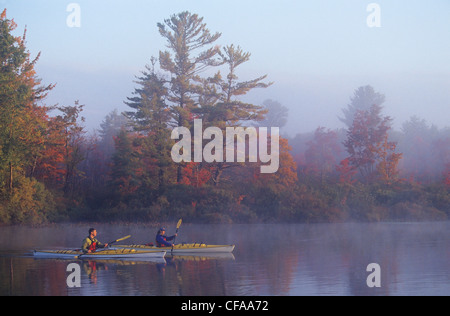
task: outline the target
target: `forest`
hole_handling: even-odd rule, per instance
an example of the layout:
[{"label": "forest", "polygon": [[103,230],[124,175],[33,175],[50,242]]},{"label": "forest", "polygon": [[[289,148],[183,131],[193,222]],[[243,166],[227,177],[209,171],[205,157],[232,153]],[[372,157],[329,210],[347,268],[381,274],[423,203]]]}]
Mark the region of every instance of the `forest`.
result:
[{"label": "forest", "polygon": [[88,132],[84,124],[83,111],[86,106],[77,101],[70,105],[45,105],[45,99],[56,85],[43,83],[35,69],[39,56],[33,57],[26,47],[26,31],[19,37],[13,35],[17,26],[4,10],[0,21],[0,224],[9,225],[21,224],[34,225],[57,222],[161,222],[182,218],[185,222],[216,223],[293,222],[304,223],[358,221],[402,221],[447,220],[450,212],[450,128],[440,129],[418,117],[412,117],[398,130],[392,129],[393,118],[384,115],[385,96],[370,85],[356,87],[340,117],[345,128],[333,129],[319,126],[309,133],[280,137],[279,170],[273,174],[261,174],[261,162],[205,162],[175,163],[171,157],[171,150],[175,142],[171,137],[172,129],[182,126],[192,130],[194,119],[202,119],[203,128],[216,127],[224,131],[228,127],[249,126],[256,127],[284,127],[290,111],[276,100],[266,100],[261,105],[245,102],[245,95],[272,86],[268,75],[256,74],[252,80],[239,79],[240,66],[250,61],[251,54],[233,44],[221,47],[216,44],[222,33],[211,33],[200,16],[187,12],[176,14],[157,24],[157,30],[166,43],[157,57],[149,57],[149,63],[135,80],[135,88],[124,101],[128,109],[123,114],[112,108],[95,133]]}]

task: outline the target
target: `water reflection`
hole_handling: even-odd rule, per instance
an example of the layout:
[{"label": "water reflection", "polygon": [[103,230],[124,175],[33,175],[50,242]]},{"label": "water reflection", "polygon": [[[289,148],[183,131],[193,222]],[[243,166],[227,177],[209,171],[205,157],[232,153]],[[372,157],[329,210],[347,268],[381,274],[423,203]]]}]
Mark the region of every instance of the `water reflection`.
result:
[{"label": "water reflection", "polygon": [[[450,223],[421,223],[417,224],[344,224],[322,225],[222,225],[212,226],[184,225],[179,235],[180,242],[206,241],[211,244],[237,244],[234,253],[215,256],[168,256],[161,260],[135,261],[78,261],[35,259],[27,255],[34,248],[76,247],[85,234],[85,227],[73,225],[69,227],[59,226],[38,229],[5,227],[0,232],[0,295],[186,295],[195,296],[228,295],[232,296],[253,295],[450,295]],[[152,235],[151,229],[137,226],[104,225],[97,230],[102,231],[106,240],[119,236],[131,234],[137,244]],[[82,266],[81,288],[69,289],[66,284],[67,265],[73,261]],[[378,263],[381,268],[381,288],[369,288],[366,282],[368,275],[366,269],[369,263]],[[55,241],[54,235],[61,237]]]}]

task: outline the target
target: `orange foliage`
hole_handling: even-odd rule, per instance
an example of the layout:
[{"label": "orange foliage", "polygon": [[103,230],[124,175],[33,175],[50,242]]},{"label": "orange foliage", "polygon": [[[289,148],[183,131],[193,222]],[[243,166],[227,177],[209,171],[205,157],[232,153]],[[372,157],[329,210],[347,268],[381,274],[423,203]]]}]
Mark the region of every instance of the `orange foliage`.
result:
[{"label": "orange foliage", "polygon": [[183,177],[181,183],[186,185],[193,186],[197,188],[204,186],[211,178],[212,174],[210,166],[206,166],[200,163],[190,162],[183,168]]},{"label": "orange foliage", "polygon": [[[254,178],[256,181],[260,181],[266,185],[275,185],[283,187],[291,187],[295,185],[298,181],[297,166],[290,152],[292,148],[289,144],[288,140],[280,137],[280,149],[279,151],[280,155],[279,159],[280,165],[279,169],[276,173],[272,174],[260,174],[260,168],[255,168]],[[268,142],[270,147],[271,142],[269,138]]]}]

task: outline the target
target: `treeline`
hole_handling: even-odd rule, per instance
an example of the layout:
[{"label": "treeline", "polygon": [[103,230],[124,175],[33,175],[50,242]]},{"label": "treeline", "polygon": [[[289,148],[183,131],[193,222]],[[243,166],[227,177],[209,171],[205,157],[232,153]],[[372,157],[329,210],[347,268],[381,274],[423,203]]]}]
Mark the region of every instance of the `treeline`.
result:
[{"label": "treeline", "polygon": [[[299,182],[318,193],[325,204],[329,206],[331,220],[367,220],[371,221],[392,220],[446,220],[450,212],[450,128],[440,129],[414,116],[403,124],[400,131],[392,130],[392,118],[382,115],[385,96],[368,85],[356,89],[347,108],[343,109],[343,115],[340,119],[348,128],[332,130],[321,127],[312,133],[299,135],[289,140],[293,147],[292,153],[298,166]],[[314,213],[322,219],[323,212]]]},{"label": "treeline", "polygon": [[449,187],[450,181],[449,132],[438,130],[415,117],[405,124],[402,132],[393,132],[391,128],[392,119],[382,114],[383,96],[368,86],[357,89],[342,119],[348,129],[335,131],[320,128],[312,135],[299,135],[292,139],[280,138],[280,168],[276,174],[260,174],[261,162],[253,163],[207,162],[175,163],[170,155],[175,142],[170,136],[174,128],[180,126],[193,131],[194,119],[202,119],[204,129],[213,126],[224,132],[230,126],[281,127],[286,123],[288,112],[286,108],[270,99],[261,106],[242,101],[249,91],[270,87],[266,75],[243,81],[238,78],[240,67],[250,60],[251,55],[238,46],[228,45],[221,48],[217,43],[221,33],[211,33],[198,15],[185,12],[175,15],[157,25],[159,33],[166,41],[168,50],[160,51],[159,57],[153,57],[136,81],[136,87],[125,102],[130,109],[124,113],[112,112],[106,117],[95,135],[88,135],[83,125],[83,106],[77,102],[71,106],[44,106],[43,101],[54,85],[42,85],[34,70],[38,57],[33,60],[25,45],[25,37],[14,37],[12,33],[16,27],[3,11],[0,24],[0,224],[37,224],[56,221],[165,221],[183,217],[186,221],[209,222],[306,222],[446,219],[450,211]]}]

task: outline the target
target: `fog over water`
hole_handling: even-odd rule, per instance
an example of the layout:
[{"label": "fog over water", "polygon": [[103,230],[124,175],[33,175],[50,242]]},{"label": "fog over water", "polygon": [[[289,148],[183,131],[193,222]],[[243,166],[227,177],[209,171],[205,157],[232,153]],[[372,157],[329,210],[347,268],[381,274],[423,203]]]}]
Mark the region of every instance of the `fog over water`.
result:
[{"label": "fog over water", "polygon": [[[166,256],[165,261],[143,262],[104,261],[90,262],[74,261],[82,266],[82,288],[68,288],[66,266],[73,261],[32,259],[29,254],[31,249],[77,247],[86,233],[86,227],[82,225],[63,225],[46,228],[3,227],[0,233],[0,274],[1,278],[0,295],[215,295],[222,296],[273,295],[450,295],[450,254],[448,250],[450,245],[449,222],[439,223],[326,224],[312,225],[183,225],[179,231],[178,242],[206,242],[210,244],[236,244],[234,254],[223,256]],[[152,241],[157,228],[134,225],[98,225],[99,239],[104,241],[131,234],[130,243]],[[371,262],[380,265],[381,288],[368,288],[367,281],[370,273],[365,270]],[[174,233],[174,227],[168,226],[168,234]]]}]

